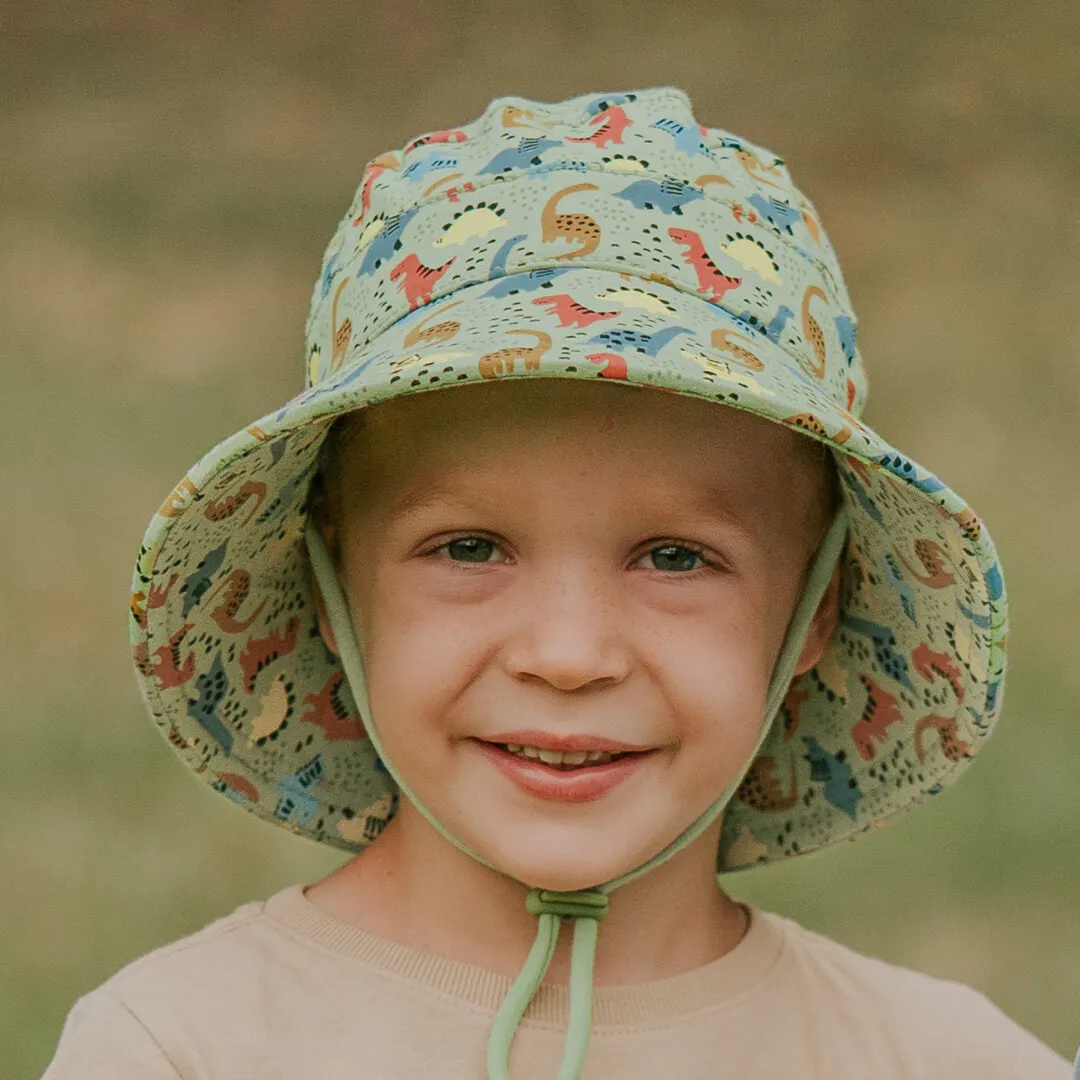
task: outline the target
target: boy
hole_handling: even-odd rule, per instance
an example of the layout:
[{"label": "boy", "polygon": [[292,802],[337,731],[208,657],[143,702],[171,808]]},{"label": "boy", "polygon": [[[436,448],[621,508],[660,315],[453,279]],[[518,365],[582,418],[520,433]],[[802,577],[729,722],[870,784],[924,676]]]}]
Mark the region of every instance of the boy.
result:
[{"label": "boy", "polygon": [[744,908],[717,888],[716,871],[807,852],[858,834],[941,790],[977,752],[1000,710],[1006,601],[993,547],[978,519],[954,493],[859,422],[866,390],[848,297],[822,226],[776,157],[728,133],[699,126],[682,92],[664,89],[547,104],[504,98],[466,127],[424,136],[370,164],[317,281],[309,326],[308,391],[212,451],[171,494],[150,527],[136,573],[132,641],[148,707],[172,745],[216,790],[270,821],[361,854],[315,887],[286,889],[132,965],[75,1006],[48,1077],[74,1077],[782,1077],[1067,1077],[1069,1066],[972,991],[863,958],[774,916]]}]

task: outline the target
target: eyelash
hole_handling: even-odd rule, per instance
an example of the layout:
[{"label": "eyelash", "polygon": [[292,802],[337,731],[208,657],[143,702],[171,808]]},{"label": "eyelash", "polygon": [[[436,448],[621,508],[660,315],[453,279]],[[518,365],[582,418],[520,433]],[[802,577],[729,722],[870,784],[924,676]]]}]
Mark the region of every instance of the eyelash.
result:
[{"label": "eyelash", "polygon": [[[687,541],[664,540],[653,544],[644,551],[636,562],[657,551],[674,548],[691,552],[700,560],[701,564],[688,571],[663,571],[655,567],[649,568],[666,576],[688,579],[695,578],[705,572],[722,570],[723,566],[718,562],[709,558],[703,546]],[[423,553],[429,556],[436,556],[442,553],[451,564],[455,572],[471,572],[471,567],[490,565],[486,562],[454,559],[449,556],[448,548],[454,543],[464,540],[479,540],[492,544],[493,548],[499,549],[499,543],[493,538],[476,533],[463,533]]]}]

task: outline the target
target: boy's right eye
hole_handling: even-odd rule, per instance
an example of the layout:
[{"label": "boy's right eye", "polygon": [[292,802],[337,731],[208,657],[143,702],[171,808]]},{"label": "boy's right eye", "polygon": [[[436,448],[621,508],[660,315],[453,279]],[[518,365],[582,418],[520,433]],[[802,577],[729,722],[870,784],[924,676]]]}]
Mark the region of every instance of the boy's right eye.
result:
[{"label": "boy's right eye", "polygon": [[480,563],[489,562],[495,550],[495,544],[491,541],[478,536],[460,538],[449,542],[436,550],[445,550],[449,557],[455,561]]}]

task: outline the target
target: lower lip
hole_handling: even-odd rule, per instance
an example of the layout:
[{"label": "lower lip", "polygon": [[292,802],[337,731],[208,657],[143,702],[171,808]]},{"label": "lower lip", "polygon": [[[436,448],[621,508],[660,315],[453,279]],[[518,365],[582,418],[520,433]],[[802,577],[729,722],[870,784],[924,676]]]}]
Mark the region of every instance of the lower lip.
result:
[{"label": "lower lip", "polygon": [[634,752],[606,763],[565,770],[551,767],[539,761],[510,753],[498,745],[477,740],[480,750],[500,771],[526,793],[542,799],[567,802],[586,802],[601,798],[640,769],[656,751]]}]

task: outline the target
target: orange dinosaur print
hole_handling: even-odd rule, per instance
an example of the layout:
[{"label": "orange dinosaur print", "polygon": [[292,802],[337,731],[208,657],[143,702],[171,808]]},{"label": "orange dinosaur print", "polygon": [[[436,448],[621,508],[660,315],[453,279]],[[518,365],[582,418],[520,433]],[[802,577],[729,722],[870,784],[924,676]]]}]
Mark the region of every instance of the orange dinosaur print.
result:
[{"label": "orange dinosaur print", "polygon": [[788,692],[781,706],[780,710],[783,721],[783,736],[785,741],[789,740],[796,734],[801,722],[801,710],[803,705],[810,697],[809,690],[792,688]]},{"label": "orange dinosaur print", "polygon": [[224,600],[210,612],[211,616],[222,631],[229,634],[243,633],[259,615],[265,606],[266,597],[246,619],[238,622],[236,615],[250,593],[250,574],[242,569],[236,569],[224,578],[206,598],[207,602],[224,590]]},{"label": "orange dinosaur print", "polygon": [[538,339],[533,347],[508,347],[481,356],[478,361],[478,371],[483,378],[491,378],[514,372],[516,361],[521,360],[524,364],[526,370],[538,370],[542,356],[551,348],[552,342],[551,336],[542,331],[532,330],[509,330],[509,334],[532,336]]},{"label": "orange dinosaur print", "polygon": [[938,676],[944,677],[951,687],[958,703],[962,703],[966,694],[961,672],[951,661],[947,653],[932,652],[928,643],[923,642],[919,644],[911,654],[912,665],[919,674],[930,683]]},{"label": "orange dinosaur print", "polygon": [[702,188],[709,184],[719,184],[729,186],[733,186],[728,178],[720,174],[710,173],[699,175],[693,182],[695,185]]},{"label": "orange dinosaur print", "polygon": [[777,764],[776,759],[770,755],[764,755],[755,759],[736,792],[736,797],[753,809],[763,812],[780,812],[792,809],[798,800],[796,765],[793,757],[789,764],[788,790],[785,790],[776,774]]},{"label": "orange dinosaur print", "polygon": [[[454,181],[462,178],[465,174],[460,172],[455,172],[442,176],[436,180],[423,191],[422,197],[427,198],[441,187]],[[451,196],[449,192],[457,192],[457,188],[451,188],[447,193],[448,197],[448,201],[457,202],[456,196]],[[472,185],[467,183],[466,188],[472,191]]]},{"label": "orange dinosaur print", "polygon": [[600,352],[592,354],[587,354],[587,359],[591,362],[598,365],[604,365],[599,374],[603,378],[628,380],[628,371],[625,359],[620,355],[609,352]]},{"label": "orange dinosaur print", "polygon": [[778,187],[783,186],[769,179],[769,175],[782,179],[783,173],[778,165],[766,166],[757,155],[744,148],[737,148],[735,152],[735,157],[753,180],[769,186]]},{"label": "orange dinosaur print", "polygon": [[340,297],[350,278],[345,277],[339,284],[334,294],[331,317],[333,330],[332,348],[330,370],[334,371],[338,370],[344,361],[351,338],[353,328],[351,319],[347,318],[339,325],[338,320],[338,305]]},{"label": "orange dinosaur print", "polygon": [[440,316],[448,310],[459,305],[461,301],[455,301],[449,304],[441,306],[434,312],[418,322],[409,332],[403,340],[403,345],[407,348],[413,348],[421,344],[427,346],[445,343],[453,338],[461,330],[461,323],[456,320],[450,319],[439,322],[432,326],[427,325],[432,319]]},{"label": "orange dinosaur print", "polygon": [[872,680],[860,673],[858,679],[867,691],[867,700],[860,718],[851,729],[851,738],[863,759],[869,761],[875,756],[875,740],[884,743],[888,728],[894,724],[903,722],[904,717],[896,697],[886,692]]},{"label": "orange dinosaur print", "polygon": [[929,714],[916,722],[914,733],[914,746],[918,760],[922,763],[925,759],[925,750],[923,744],[923,738],[926,731],[932,729],[938,732],[942,754],[948,760],[955,763],[967,756],[971,744],[960,738],[958,734],[956,717],[945,717],[934,714]]},{"label": "orange dinosaur print", "polygon": [[533,299],[533,304],[547,308],[548,314],[557,317],[561,327],[575,326],[584,328],[598,321],[612,318],[618,315],[620,311],[595,311],[577,302],[569,294],[557,294]]},{"label": "orange dinosaur print", "polygon": [[300,717],[301,723],[313,723],[322,729],[328,741],[347,739],[355,740],[365,738],[366,734],[358,718],[350,716],[347,709],[338,695],[344,680],[343,674],[339,671],[331,674],[327,682],[319,692],[307,695],[303,703],[311,708]]},{"label": "orange dinosaur print", "polygon": [[955,584],[955,576],[945,569],[946,561],[942,549],[936,542],[926,539],[917,539],[914,546],[915,555],[925,572],[921,573],[915,570],[898,548],[893,548],[896,556],[914,579],[926,586],[936,590]]},{"label": "orange dinosaur print", "polygon": [[763,371],[765,365],[754,353],[733,339],[738,339],[753,344],[751,339],[734,331],[717,328],[712,331],[710,340],[713,348],[722,353],[726,354],[728,358],[747,370],[757,372]]},{"label": "orange dinosaur print", "polygon": [[467,136],[465,132],[459,129],[449,129],[420,136],[409,142],[402,151],[403,155],[407,155],[414,150],[430,144],[441,144],[467,142]]},{"label": "orange dinosaur print", "polygon": [[292,616],[283,632],[276,629],[270,632],[267,637],[258,639],[254,638],[250,639],[238,657],[243,676],[243,685],[245,692],[249,694],[253,692],[258,674],[271,663],[280,658],[289,655],[294,651],[298,637],[300,622],[298,616]]},{"label": "orange dinosaur print", "polygon": [[715,303],[720,301],[728,291],[739,286],[743,279],[730,276],[721,272],[707,253],[700,235],[692,230],[669,228],[668,235],[677,243],[685,247],[684,261],[695,269],[699,285],[698,292],[706,294],[706,298]]},{"label": "orange dinosaur print", "polygon": [[421,263],[415,252],[411,252],[389,272],[389,279],[398,282],[398,288],[403,291],[408,300],[410,311],[431,301],[431,290],[456,259],[452,257],[439,267],[429,267]]},{"label": "orange dinosaur print", "polygon": [[803,296],[801,311],[803,336],[810,346],[814,356],[814,361],[808,368],[809,372],[819,379],[824,377],[826,369],[826,347],[824,333],[820,325],[810,313],[810,302],[816,298],[827,302],[827,297],[821,288],[812,285],[807,288]]},{"label": "orange dinosaur print", "polygon": [[556,212],[557,204],[562,198],[576,192],[597,190],[596,185],[589,183],[579,183],[559,190],[550,197],[541,212],[541,238],[543,243],[553,243],[560,239],[581,244],[576,250],[551,256],[555,259],[566,259],[582,257],[595,251],[601,239],[601,228],[594,218],[584,213],[567,214]]},{"label": "orange dinosaur print", "polygon": [[208,501],[204,511],[206,519],[213,522],[218,522],[227,519],[254,496],[254,501],[248,516],[244,522],[245,526],[255,516],[264,501],[266,493],[266,484],[259,481],[246,481],[235,493],[216,500]]},{"label": "orange dinosaur print", "polygon": [[566,142],[593,142],[598,149],[604,149],[611,142],[622,143],[625,130],[630,126],[631,122],[624,109],[616,105],[600,112],[589,120],[590,125],[598,127],[592,135],[585,137],[567,137]]},{"label": "orange dinosaur print", "polygon": [[196,491],[196,486],[190,478],[185,477],[173,490],[158,510],[158,514],[165,517],[177,517],[181,515],[189,504]]}]

